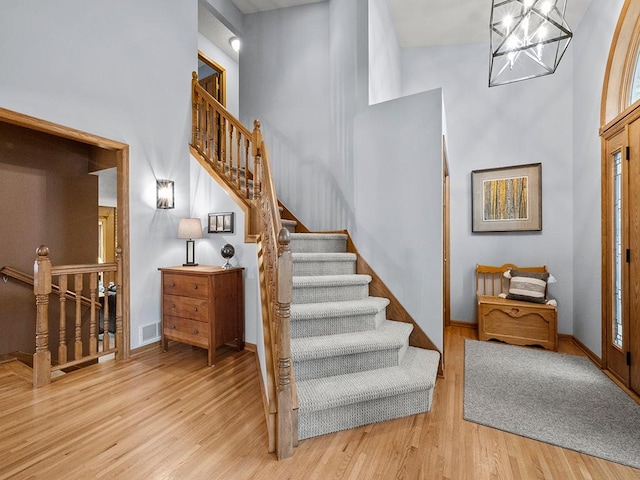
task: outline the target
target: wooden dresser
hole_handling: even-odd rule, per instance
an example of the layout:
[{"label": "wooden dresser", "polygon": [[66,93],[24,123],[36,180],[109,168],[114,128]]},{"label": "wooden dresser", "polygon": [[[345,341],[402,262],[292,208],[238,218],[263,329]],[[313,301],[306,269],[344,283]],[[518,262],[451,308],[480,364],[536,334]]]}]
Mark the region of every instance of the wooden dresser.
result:
[{"label": "wooden dresser", "polygon": [[216,266],[203,266],[185,267],[171,267],[159,268],[162,274],[162,347],[165,352],[168,348],[168,339],[208,349],[208,364],[213,366],[216,356],[216,349],[226,345],[234,346],[239,350],[244,349],[244,303],[243,268],[224,269]]}]

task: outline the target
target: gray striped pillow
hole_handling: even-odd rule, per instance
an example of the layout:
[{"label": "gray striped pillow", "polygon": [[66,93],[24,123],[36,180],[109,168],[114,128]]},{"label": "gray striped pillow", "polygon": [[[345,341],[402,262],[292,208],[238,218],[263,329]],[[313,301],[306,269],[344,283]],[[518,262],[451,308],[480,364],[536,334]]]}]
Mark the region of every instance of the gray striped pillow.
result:
[{"label": "gray striped pillow", "polygon": [[509,286],[509,292],[507,296],[508,299],[525,301],[537,303],[546,303],[546,295],[547,281],[549,277],[549,273],[536,273],[511,269],[510,274],[511,278]]}]

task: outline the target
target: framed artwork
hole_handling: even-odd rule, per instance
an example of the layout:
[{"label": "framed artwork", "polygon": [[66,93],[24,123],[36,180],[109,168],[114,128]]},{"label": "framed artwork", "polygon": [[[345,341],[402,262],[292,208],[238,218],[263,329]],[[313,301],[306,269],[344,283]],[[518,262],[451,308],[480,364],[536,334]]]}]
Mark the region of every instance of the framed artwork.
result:
[{"label": "framed artwork", "polygon": [[472,232],[542,231],[541,174],[541,163],[522,165],[471,171],[472,195]]},{"label": "framed artwork", "polygon": [[208,233],[234,233],[234,212],[226,212],[222,213],[209,213],[208,218]]}]

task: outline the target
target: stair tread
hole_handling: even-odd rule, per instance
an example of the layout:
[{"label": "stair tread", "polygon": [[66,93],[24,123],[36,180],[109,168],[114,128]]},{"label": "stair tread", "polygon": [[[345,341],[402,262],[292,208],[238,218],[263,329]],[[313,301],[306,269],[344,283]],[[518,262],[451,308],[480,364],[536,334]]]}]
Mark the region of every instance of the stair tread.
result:
[{"label": "stair tread", "polygon": [[389,299],[381,297],[369,297],[364,299],[333,302],[298,304],[291,304],[291,321],[311,319],[314,318],[322,318],[345,317],[370,314],[375,314],[390,304]]},{"label": "stair tread", "polygon": [[346,240],[348,235],[341,233],[291,233],[291,239],[299,239],[303,240],[308,239],[316,239],[320,238],[329,239],[338,239],[342,240],[342,239]]},{"label": "stair tread", "polygon": [[408,343],[408,338],[413,328],[411,324],[400,322],[385,320],[377,329],[357,332],[299,338],[291,339],[291,351],[294,362],[367,352],[400,348]]},{"label": "stair tread", "polygon": [[292,252],[292,258],[294,262],[308,262],[312,261],[317,262],[343,261],[348,262],[352,262],[357,260],[357,255],[353,253],[329,252]]},{"label": "stair tread", "polygon": [[301,411],[317,411],[400,394],[434,388],[440,355],[437,351],[420,349],[415,347],[409,347],[401,362],[398,366],[321,378],[316,378],[297,382],[299,405]]},{"label": "stair tread", "polygon": [[293,288],[300,287],[322,287],[333,286],[356,285],[362,285],[369,284],[372,279],[370,275],[362,274],[350,274],[346,275],[331,275],[297,276],[293,276]]}]

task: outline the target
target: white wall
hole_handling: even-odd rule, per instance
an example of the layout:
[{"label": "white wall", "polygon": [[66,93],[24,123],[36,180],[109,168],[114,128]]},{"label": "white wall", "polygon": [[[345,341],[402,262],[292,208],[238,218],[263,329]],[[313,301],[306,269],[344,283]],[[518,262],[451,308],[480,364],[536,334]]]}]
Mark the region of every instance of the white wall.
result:
[{"label": "white wall", "polygon": [[[190,91],[191,73],[197,67],[197,0],[154,0],[95,2],[27,0],[3,2],[0,23],[0,105],[6,108],[119,141],[130,145],[131,307],[131,347],[139,347],[138,326],[160,321],[160,276],[157,267],[181,264],[184,260],[184,241],[176,238],[178,219],[189,215],[189,144],[191,109]],[[155,207],[155,178],[168,178],[175,181],[176,210],[159,211]],[[36,246],[26,246],[32,251]]]},{"label": "white wall", "polygon": [[[572,227],[573,199],[571,195],[573,178],[572,147],[572,54],[571,47],[554,75],[500,87],[488,88],[488,45],[469,45],[402,49],[403,94],[407,95],[442,86],[447,120],[447,140],[451,193],[451,319],[467,322],[475,321],[475,294],[474,267],[476,263],[499,265],[508,262],[520,265],[546,265],[558,281],[549,292],[559,300],[559,332],[573,333],[573,231]],[[470,174],[471,170],[542,162],[542,190],[543,228],[541,232],[475,234],[471,232]]]},{"label": "white wall", "polygon": [[574,335],[596,354],[601,355],[601,225],[600,221],[601,205],[601,154],[598,130],[600,126],[600,110],[604,76],[611,42],[624,0],[612,0],[608,2],[593,2],[575,33],[573,41],[574,57],[573,112],[573,146],[574,152],[573,201],[574,205],[573,218],[574,239],[573,244],[574,267],[573,271],[574,285]]},{"label": "white wall", "polygon": [[442,229],[442,129],[441,118],[442,99],[440,88],[432,91],[377,104],[366,109],[355,118],[355,211],[356,225],[352,233],[359,251],[435,345],[443,352]]},{"label": "white wall", "polygon": [[[201,219],[204,229],[203,239],[196,241],[196,259],[198,263],[212,265],[223,265],[225,262],[220,253],[221,248],[228,243],[234,246],[235,255],[229,262],[234,266],[243,267],[244,289],[245,341],[256,345],[263,371],[263,380],[266,378],[262,322],[256,244],[252,243],[245,244],[245,218],[243,212],[226,192],[201,166],[195,159],[191,156],[190,165],[192,217]],[[235,226],[233,234],[226,234],[208,233],[208,214],[218,212],[234,212]]]},{"label": "white wall", "polygon": [[275,187],[281,200],[312,228],[327,229],[335,226],[328,212],[323,218],[320,207],[332,192],[333,172],[329,165],[329,104],[328,6],[327,2],[246,15],[240,69],[241,121],[248,126],[257,118],[261,121],[265,141],[269,149],[275,180]]},{"label": "white wall", "polygon": [[400,97],[401,93],[401,51],[389,9],[386,0],[369,0],[369,103],[373,104]]}]

